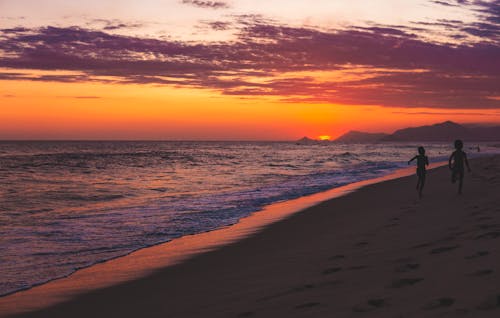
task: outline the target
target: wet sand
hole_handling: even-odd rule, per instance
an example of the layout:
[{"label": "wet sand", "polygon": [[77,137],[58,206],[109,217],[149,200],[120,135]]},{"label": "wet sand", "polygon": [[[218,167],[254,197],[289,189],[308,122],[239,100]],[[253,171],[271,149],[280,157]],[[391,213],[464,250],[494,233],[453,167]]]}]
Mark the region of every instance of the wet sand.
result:
[{"label": "wet sand", "polygon": [[423,199],[419,200],[415,189],[416,177],[411,176],[369,185],[345,196],[324,202],[267,227],[254,235],[165,268],[157,269],[148,276],[86,293],[60,304],[27,314],[22,317],[359,317],[363,316],[376,317],[500,317],[500,180],[500,156],[471,160],[473,172],[466,175],[463,196],[456,195],[457,186],[450,183],[450,173],[446,167],[429,171]]}]

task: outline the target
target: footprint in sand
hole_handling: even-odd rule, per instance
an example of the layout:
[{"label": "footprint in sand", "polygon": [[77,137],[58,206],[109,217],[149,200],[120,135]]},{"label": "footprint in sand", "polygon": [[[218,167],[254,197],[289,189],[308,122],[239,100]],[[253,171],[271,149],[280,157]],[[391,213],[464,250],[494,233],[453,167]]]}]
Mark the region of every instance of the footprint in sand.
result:
[{"label": "footprint in sand", "polygon": [[388,224],[384,226],[385,228],[394,227],[400,225],[397,223],[390,223],[392,224]]},{"label": "footprint in sand", "polygon": [[272,299],[279,298],[285,296],[310,290],[316,287],[316,285],[314,284],[306,284],[299,286],[280,292],[267,296],[257,299],[257,301],[267,301]]},{"label": "footprint in sand", "polygon": [[475,237],[476,241],[478,239],[495,239],[499,237],[500,237],[500,231],[493,231],[489,232],[479,235]]},{"label": "footprint in sand", "polygon": [[362,241],[355,244],[356,247],[360,247],[368,245],[368,242],[364,241]]},{"label": "footprint in sand", "polygon": [[420,268],[420,264],[416,263],[408,263],[401,265],[395,268],[395,271],[398,272],[407,272],[419,269]]},{"label": "footprint in sand", "polygon": [[477,252],[471,255],[466,256],[463,258],[469,260],[474,259],[480,257],[486,256],[490,254],[489,253],[488,251],[481,251]]},{"label": "footprint in sand", "polygon": [[432,254],[438,254],[448,252],[453,250],[461,246],[457,245],[452,245],[454,246],[449,246],[436,248],[431,250],[429,253]]},{"label": "footprint in sand", "polygon": [[454,235],[450,235],[445,237],[444,237],[438,240],[437,242],[447,242],[451,241],[456,240],[456,237]]},{"label": "footprint in sand", "polygon": [[428,310],[432,310],[441,308],[445,307],[449,307],[453,305],[455,302],[455,300],[456,299],[444,297],[446,298],[440,298],[432,301],[423,307],[423,309]]},{"label": "footprint in sand", "polygon": [[495,294],[497,295],[492,295],[485,299],[482,303],[477,306],[477,309],[482,310],[489,310],[496,309],[500,308],[500,294]]},{"label": "footprint in sand", "polygon": [[352,266],[347,269],[351,270],[360,270],[368,268],[369,267],[364,265],[361,265],[357,266]]},{"label": "footprint in sand", "polygon": [[473,212],[472,212],[467,215],[469,216],[476,216],[481,215],[484,213],[477,211]]},{"label": "footprint in sand", "polygon": [[332,274],[338,272],[342,270],[342,268],[340,267],[332,267],[334,268],[329,268],[324,270],[322,273],[324,275]]},{"label": "footprint in sand", "polygon": [[394,260],[393,262],[397,264],[404,263],[409,263],[417,261],[414,258],[410,257],[402,257],[404,258],[399,258]]},{"label": "footprint in sand", "polygon": [[488,216],[484,216],[482,217],[476,218],[476,221],[481,222],[481,221],[492,220],[493,218]]},{"label": "footprint in sand", "polygon": [[297,309],[305,309],[315,307],[320,305],[320,303],[318,302],[307,302],[309,303],[300,304],[294,307]]},{"label": "footprint in sand", "polygon": [[453,235],[451,236],[458,237],[464,234],[468,233],[468,231],[456,231],[449,234]]},{"label": "footprint in sand", "polygon": [[268,301],[274,299],[283,297],[299,293],[305,293],[316,288],[333,287],[343,283],[342,281],[338,280],[332,280],[328,281],[323,281],[319,283],[313,284],[314,283],[306,284],[295,287],[267,296],[262,297],[257,299],[258,302]]},{"label": "footprint in sand", "polygon": [[412,208],[407,208],[409,209],[404,209],[403,212],[408,214],[411,213],[415,213],[416,211],[416,209]]},{"label": "footprint in sand", "polygon": [[336,255],[329,258],[329,260],[336,260],[343,259],[347,256],[343,255],[339,254],[340,255]]},{"label": "footprint in sand", "polygon": [[424,243],[416,245],[411,247],[411,249],[418,249],[432,246],[433,244],[434,246],[434,243],[430,243],[430,242],[428,243]]},{"label": "footprint in sand", "polygon": [[415,285],[415,284],[424,280],[423,278],[405,278],[401,279],[397,279],[392,282],[389,287],[394,288],[400,288]]},{"label": "footprint in sand", "polygon": [[354,306],[352,309],[355,312],[369,312],[383,307],[388,304],[387,303],[385,299],[371,299],[366,302],[367,303],[362,303]]},{"label": "footprint in sand", "polygon": [[472,273],[466,274],[466,276],[484,276],[489,275],[493,273],[493,270],[489,269],[485,269],[481,270],[478,270]]},{"label": "footprint in sand", "polygon": [[390,223],[384,226],[385,227],[390,227],[399,225],[398,221],[400,221],[400,218],[396,217],[389,219],[389,221]]},{"label": "footprint in sand", "polygon": [[482,224],[478,225],[479,228],[483,230],[488,230],[495,229],[500,227],[500,224]]}]

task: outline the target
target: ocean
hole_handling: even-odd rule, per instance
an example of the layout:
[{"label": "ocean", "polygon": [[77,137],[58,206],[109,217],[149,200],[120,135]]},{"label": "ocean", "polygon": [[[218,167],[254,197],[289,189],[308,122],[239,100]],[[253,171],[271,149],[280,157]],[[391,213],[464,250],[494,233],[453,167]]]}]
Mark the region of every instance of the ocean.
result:
[{"label": "ocean", "polygon": [[[199,233],[230,225],[267,205],[323,191],[351,183],[388,174],[407,165],[407,161],[416,154],[417,143],[342,144],[330,143],[302,145],[291,142],[99,142],[48,142],[6,142],[0,142],[0,277],[0,295],[5,295],[69,275],[79,269],[130,253],[135,250],[161,243],[186,235]],[[434,143],[425,145],[431,162],[446,160],[453,149],[451,144]],[[498,146],[480,144],[481,154],[499,152]],[[470,151],[471,156],[478,155],[475,149]]]}]

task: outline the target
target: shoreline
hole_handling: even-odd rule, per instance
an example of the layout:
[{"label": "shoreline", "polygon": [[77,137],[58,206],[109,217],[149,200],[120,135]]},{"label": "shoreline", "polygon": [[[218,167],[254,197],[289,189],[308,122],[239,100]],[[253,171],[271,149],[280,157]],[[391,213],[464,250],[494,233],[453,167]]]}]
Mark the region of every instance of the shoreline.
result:
[{"label": "shoreline", "polygon": [[[36,317],[74,315],[82,317],[92,309],[107,312],[118,309],[110,304],[125,300],[125,311],[119,308],[120,316],[130,317],[137,316],[137,310],[150,303],[152,297],[157,301],[150,304],[155,311],[166,313],[174,312],[178,314],[189,309],[190,313],[179,317],[198,316],[197,308],[190,308],[190,300],[204,309],[203,303],[215,313],[219,313],[221,290],[236,289],[232,291],[244,295],[231,303],[224,311],[236,312],[242,309],[241,299],[246,299],[259,289],[259,293],[276,293],[279,286],[284,287],[293,285],[304,277],[295,277],[299,273],[308,273],[303,269],[312,265],[304,264],[299,258],[307,254],[311,260],[326,252],[325,247],[317,242],[331,242],[332,230],[337,241],[351,246],[350,249],[362,249],[375,234],[371,233],[360,235],[363,231],[378,228],[377,223],[381,223],[380,215],[372,215],[366,211],[374,210],[393,215],[401,209],[409,209],[408,204],[415,209],[437,199],[431,191],[437,186],[433,182],[424,189],[424,199],[419,202],[413,188],[413,180],[400,177],[414,175],[414,167],[399,172],[397,176],[390,175],[337,188],[320,194],[342,191],[335,199],[325,197],[304,202],[305,197],[292,201],[302,201],[301,213],[287,213],[286,210],[291,208],[289,201],[279,203],[281,214],[255,212],[235,225],[209,232],[185,237],[187,242],[205,234],[214,238],[207,246],[207,241],[191,255],[171,253],[168,257],[157,255],[166,252],[160,248],[178,241],[176,246],[193,249],[192,243],[182,242],[184,237],[161,245],[143,249],[126,256],[79,271],[67,278],[42,285],[26,291],[0,298],[0,312],[6,315],[14,313],[15,310],[7,312],[3,309],[26,309],[23,303],[32,305],[32,309],[46,308],[28,315]],[[449,183],[447,169],[435,169],[428,171],[433,180],[437,175],[441,181]],[[229,267],[235,271],[221,272],[219,267],[244,261],[251,268]],[[110,272],[124,279],[109,286],[101,286]],[[69,297],[42,301],[37,296],[55,295],[59,293]],[[474,164],[486,161],[491,158],[498,163],[499,156],[471,159],[474,172]],[[385,198],[398,203],[405,202],[406,207],[395,208],[393,203],[383,203],[377,202]],[[87,272],[86,288],[82,289],[78,284],[82,272]],[[245,223],[250,226],[228,236],[225,232],[238,227]],[[329,275],[342,270],[343,267],[333,267],[323,271],[323,275]],[[70,293],[64,287],[80,287],[79,292],[85,291],[80,295]],[[158,302],[159,295],[168,295],[169,309],[163,307],[164,297]],[[383,229],[384,234],[398,225],[396,220]],[[325,288],[336,282],[330,281],[312,284]],[[123,273],[116,264],[125,261],[127,273]],[[351,270],[363,270],[363,265],[351,263]],[[187,296],[193,292],[193,286],[197,286],[195,290],[194,300]],[[264,217],[272,219],[264,225],[260,223]],[[466,179],[466,194],[469,184],[474,177]],[[296,294],[289,291],[283,294],[283,298]],[[388,188],[399,193],[395,196],[388,192]],[[68,302],[50,307],[63,299]],[[332,217],[335,222],[325,229],[325,223],[331,223]],[[175,287],[165,286],[166,282],[175,283]],[[367,255],[376,254],[379,250],[371,250]],[[386,244],[400,244],[386,239]],[[234,281],[227,280],[228,276],[238,278]],[[280,244],[293,244],[284,249]],[[147,298],[141,297],[141,293],[148,293]],[[349,236],[349,240],[342,240],[343,236]],[[149,268],[149,272],[144,271],[145,264]],[[247,221],[253,219],[260,222],[254,223]],[[168,258],[170,262],[166,268],[165,262]],[[216,273],[209,276],[204,271]],[[287,219],[276,223],[276,219]],[[320,260],[321,266],[325,266],[325,262]],[[263,279],[272,281],[268,285]],[[426,198],[428,190],[431,198]],[[381,203],[371,205],[371,201]],[[279,279],[285,275],[289,279]],[[313,287],[303,287],[305,291]],[[128,308],[128,300],[133,308]],[[292,203],[293,207],[297,211],[297,206]],[[318,193],[309,197],[317,197]],[[131,273],[138,275],[134,278]],[[107,301],[100,301],[104,297]],[[335,212],[331,213],[332,206]]]},{"label": "shoreline", "polygon": [[[185,260],[246,238],[260,231],[265,227],[318,204],[347,194],[365,186],[407,176],[414,174],[414,166],[406,168],[401,168],[383,176],[351,183],[324,191],[293,199],[274,203],[252,213],[233,224],[205,232],[187,235],[165,242],[137,249],[126,254],[81,268],[65,276],[49,280],[45,282],[0,296],[0,317],[42,309],[49,306],[69,300],[83,293],[114,285],[131,280],[139,279],[156,270],[183,262]],[[154,258],[156,262],[138,264],[135,259],[145,257],[149,259]],[[108,274],[97,281],[91,277],[102,271]],[[430,169],[435,169],[445,164],[445,162],[431,163]]]}]

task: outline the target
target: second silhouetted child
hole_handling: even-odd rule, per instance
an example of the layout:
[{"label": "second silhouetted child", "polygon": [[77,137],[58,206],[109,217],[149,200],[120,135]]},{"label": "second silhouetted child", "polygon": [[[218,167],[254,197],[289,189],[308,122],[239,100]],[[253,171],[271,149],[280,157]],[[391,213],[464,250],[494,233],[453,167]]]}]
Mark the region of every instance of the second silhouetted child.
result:
[{"label": "second silhouetted child", "polygon": [[460,140],[455,140],[454,145],[456,150],[452,153],[449,159],[449,167],[452,171],[452,183],[455,183],[458,178],[459,183],[458,188],[458,194],[462,194],[462,190],[464,174],[464,165],[467,166],[468,171],[471,172],[467,158],[466,153],[462,150],[463,146],[463,142]]},{"label": "second silhouetted child", "polygon": [[425,183],[426,175],[426,168],[429,164],[428,158],[425,154],[425,150],[423,146],[418,147],[418,149],[419,154],[415,156],[410,160],[408,162],[409,165],[413,160],[417,159],[417,166],[416,173],[418,178],[417,183],[416,189],[419,191],[419,197],[422,197],[422,191]]}]

